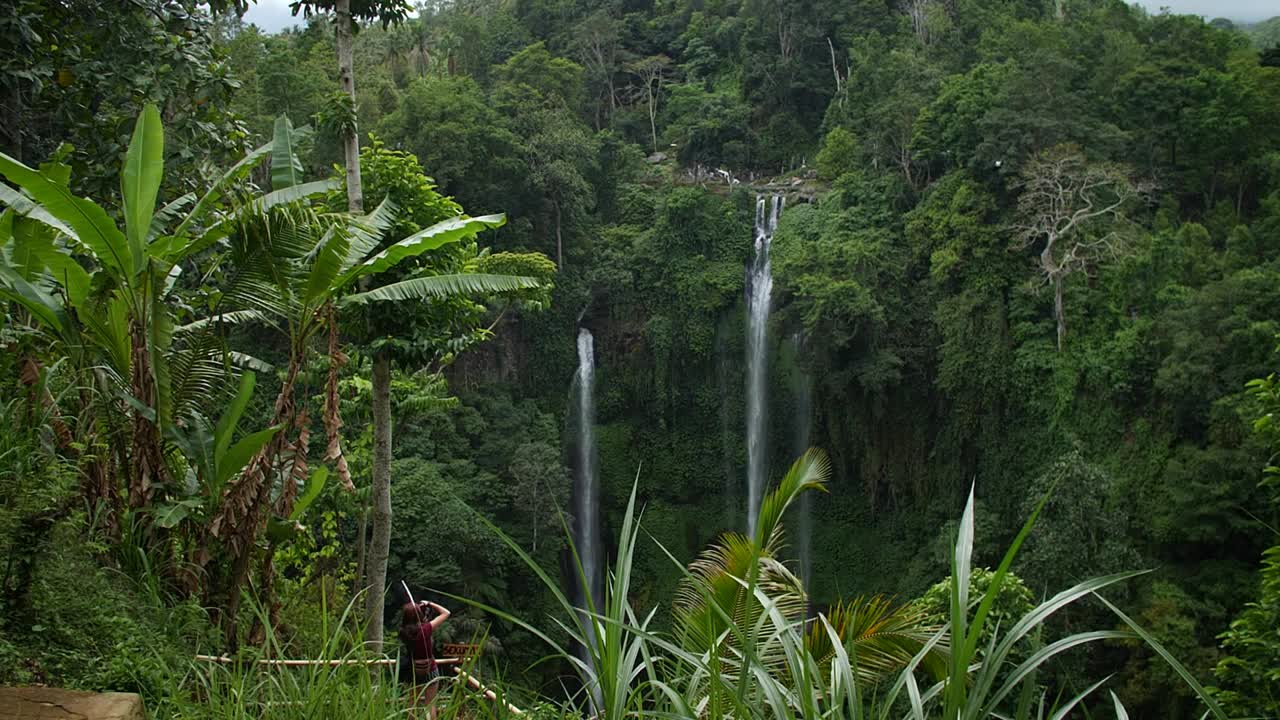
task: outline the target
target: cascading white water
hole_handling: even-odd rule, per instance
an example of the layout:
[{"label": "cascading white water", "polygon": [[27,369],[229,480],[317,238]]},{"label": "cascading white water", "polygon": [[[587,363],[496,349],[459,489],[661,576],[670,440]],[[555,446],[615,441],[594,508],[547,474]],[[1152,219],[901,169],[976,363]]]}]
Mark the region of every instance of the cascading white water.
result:
[{"label": "cascading white water", "polygon": [[757,199],[754,233],[755,256],[748,273],[747,302],[747,389],[748,511],[748,534],[754,538],[757,519],[766,481],[768,409],[767,385],[768,321],[770,310],[772,287],[770,248],[784,202],[782,196],[773,196],[771,202],[762,197]]},{"label": "cascading white water", "polygon": [[[588,642],[594,643],[597,621],[586,613],[588,592],[598,612],[603,601],[603,580],[599,563],[600,541],[596,451],[594,439],[594,339],[590,331],[581,327],[577,339],[579,365],[575,380],[577,391],[576,423],[577,427],[577,471],[575,493],[575,542],[585,583],[576,583]],[[587,683],[597,713],[602,705],[599,684],[593,679]],[[595,674],[595,668],[590,653],[584,648],[583,658]]]},{"label": "cascading white water", "polygon": [[576,378],[578,387],[577,420],[577,447],[578,473],[575,500],[577,536],[575,542],[582,562],[583,570],[596,602],[600,602],[599,591],[600,572],[597,556],[600,543],[598,521],[597,475],[595,447],[593,434],[594,416],[594,336],[585,328],[581,328],[577,340],[579,364]]}]

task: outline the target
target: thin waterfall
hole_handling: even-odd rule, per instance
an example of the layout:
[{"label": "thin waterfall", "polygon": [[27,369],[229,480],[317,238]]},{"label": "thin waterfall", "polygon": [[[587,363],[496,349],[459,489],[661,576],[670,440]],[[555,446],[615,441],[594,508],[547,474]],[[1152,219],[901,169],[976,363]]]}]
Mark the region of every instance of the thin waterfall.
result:
[{"label": "thin waterfall", "polygon": [[773,196],[770,201],[763,197],[757,199],[754,233],[755,254],[747,278],[747,389],[748,513],[748,534],[754,538],[760,505],[766,484],[767,462],[768,399],[767,394],[768,326],[773,280],[771,274],[770,246],[784,202],[783,196]]},{"label": "thin waterfall", "polygon": [[598,498],[596,452],[594,440],[594,340],[590,330],[581,327],[577,340],[579,364],[576,378],[578,387],[577,418],[577,486],[575,494],[576,524],[577,531],[575,541],[586,577],[596,602],[600,601],[599,591],[600,571],[598,556],[600,542],[598,520]]},{"label": "thin waterfall", "polygon": [[[575,542],[586,583],[576,582],[580,595],[580,607],[587,609],[587,589],[598,612],[603,601],[603,586],[599,554],[601,548],[599,522],[598,476],[594,435],[594,337],[588,329],[580,328],[577,340],[579,364],[575,379],[577,390],[577,472],[575,492]],[[588,644],[594,641],[595,620],[584,614]],[[599,686],[594,684],[591,689],[592,698],[599,707]],[[593,670],[589,652],[584,652],[584,657]]]}]

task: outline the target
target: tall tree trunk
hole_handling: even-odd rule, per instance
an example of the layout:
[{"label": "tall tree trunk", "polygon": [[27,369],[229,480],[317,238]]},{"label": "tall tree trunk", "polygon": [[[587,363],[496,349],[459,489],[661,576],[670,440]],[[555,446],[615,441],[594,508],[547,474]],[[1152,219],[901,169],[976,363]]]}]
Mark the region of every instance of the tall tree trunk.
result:
[{"label": "tall tree trunk", "polygon": [[1064,276],[1060,274],[1054,276],[1054,307],[1057,330],[1057,349],[1060,353],[1063,348],[1066,332],[1066,328],[1064,304]]},{"label": "tall tree trunk", "polygon": [[651,127],[651,134],[654,154],[658,152],[658,148],[656,136],[656,95],[651,87],[649,90],[649,116]]},{"label": "tall tree trunk", "polygon": [[[354,110],[356,101],[354,78],[353,40],[354,22],[351,12],[351,0],[337,0],[335,9],[336,17],[336,37],[340,85],[342,90],[347,94]],[[358,130],[351,126],[343,139],[345,158],[348,201],[348,209],[352,212],[363,213],[363,200],[359,156]]]},{"label": "tall tree trunk", "polygon": [[367,581],[369,588],[366,603],[367,626],[365,639],[376,650],[380,649],[383,639],[384,611],[387,569],[390,544],[392,516],[390,482],[392,426],[390,404],[391,366],[390,356],[384,352],[374,356],[372,379],[372,412],[374,428],[374,461],[372,485],[372,539],[367,558]]},{"label": "tall tree trunk", "polygon": [[610,125],[612,128],[617,108],[617,101],[616,97],[617,93],[613,77],[612,69],[608,69],[608,76],[609,104],[609,119]]}]

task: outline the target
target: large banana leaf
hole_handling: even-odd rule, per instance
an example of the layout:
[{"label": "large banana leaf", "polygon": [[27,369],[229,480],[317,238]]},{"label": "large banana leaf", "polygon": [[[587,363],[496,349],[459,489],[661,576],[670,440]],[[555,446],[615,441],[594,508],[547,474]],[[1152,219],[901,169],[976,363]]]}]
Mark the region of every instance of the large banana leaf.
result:
[{"label": "large banana leaf", "polygon": [[121,180],[126,230],[134,268],[143,268],[147,241],[151,230],[157,196],[163,176],[163,159],[164,137],[159,112],[155,105],[147,104],[138,118],[126,156],[126,160]]},{"label": "large banana leaf", "polygon": [[55,296],[46,289],[32,283],[24,278],[12,268],[0,264],[0,296],[21,306],[44,325],[55,333],[61,333],[67,328],[67,319],[62,305]]},{"label": "large banana leaf", "polygon": [[69,237],[74,237],[74,232],[66,225],[52,215],[41,206],[6,184],[0,183],[0,204],[4,204],[18,214],[43,223]]},{"label": "large banana leaf", "polygon": [[297,137],[287,116],[282,115],[275,121],[271,165],[272,190],[280,190],[301,184],[303,176],[303,165],[296,152],[295,145]]},{"label": "large banana leaf", "polygon": [[500,227],[506,222],[505,215],[498,214],[475,218],[457,217],[436,224],[395,243],[344,273],[337,283],[339,287],[347,287],[358,278],[383,272],[404,260],[474,235],[485,229]]},{"label": "large banana leaf", "polygon": [[0,249],[12,243],[11,264],[28,281],[38,282],[46,272],[49,279],[63,287],[73,306],[81,305],[88,293],[90,285],[90,276],[84,267],[59,246],[55,230],[49,225],[33,221],[28,217],[17,217],[12,210],[7,210],[0,217]]},{"label": "large banana leaf", "polygon": [[99,262],[125,278],[133,278],[137,269],[128,241],[116,226],[102,207],[87,199],[76,197],[66,184],[61,183],[5,154],[0,152],[0,173],[23,189],[50,216],[60,223],[73,239],[94,255]]}]

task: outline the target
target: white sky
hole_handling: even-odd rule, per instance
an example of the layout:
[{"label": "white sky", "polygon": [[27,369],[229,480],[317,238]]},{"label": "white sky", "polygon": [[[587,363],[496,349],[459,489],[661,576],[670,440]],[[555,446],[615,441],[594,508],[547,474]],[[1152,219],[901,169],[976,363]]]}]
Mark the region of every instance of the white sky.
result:
[{"label": "white sky", "polygon": [[[1280,0],[1138,0],[1138,3],[1154,13],[1165,7],[1176,13],[1200,14],[1211,18],[1224,17],[1239,21],[1253,22],[1280,15]],[[245,17],[247,22],[253,22],[266,31],[275,32],[295,24],[302,24],[302,19],[291,16],[289,8],[289,0],[256,0],[256,4],[251,5]]]}]

